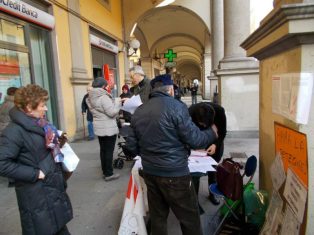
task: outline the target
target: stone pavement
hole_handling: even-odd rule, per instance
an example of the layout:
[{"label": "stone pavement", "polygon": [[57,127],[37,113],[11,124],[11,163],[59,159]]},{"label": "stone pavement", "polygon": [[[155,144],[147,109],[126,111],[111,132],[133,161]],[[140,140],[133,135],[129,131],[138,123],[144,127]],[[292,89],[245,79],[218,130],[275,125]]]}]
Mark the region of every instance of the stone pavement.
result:
[{"label": "stone pavement", "polygon": [[[67,225],[72,235],[116,235],[119,228],[129,177],[133,162],[125,162],[123,169],[114,171],[120,174],[120,179],[106,183],[103,179],[100,166],[98,139],[91,141],[79,140],[71,143],[71,146],[80,158],[80,162],[78,167],[68,182],[68,193],[71,199],[74,213],[74,219]],[[21,234],[20,222],[15,193],[14,188],[7,188],[7,179],[0,177],[0,235],[16,235]],[[207,177],[202,177],[199,192],[199,201],[205,212],[201,217],[204,234],[211,234],[216,225],[215,218],[218,206],[213,206],[208,200]],[[225,143],[224,157],[229,157],[231,152],[235,156],[241,156],[244,151],[248,157],[253,154],[258,157],[259,146],[257,138],[228,138],[228,134]],[[181,234],[180,226],[174,215],[171,212],[168,219],[168,233],[174,235]],[[188,94],[181,99],[189,106],[191,103],[191,96]],[[253,180],[257,188],[259,184],[258,179],[258,168]],[[202,97],[198,95],[198,102],[202,102]],[[118,147],[115,148],[115,156],[117,156]],[[245,161],[240,158],[239,161]]]},{"label": "stone pavement", "polygon": [[[102,177],[100,166],[98,139],[91,141],[86,141],[82,140],[70,143],[79,157],[80,161],[79,166],[68,182],[68,193],[72,202],[74,213],[74,218],[68,225],[70,231],[72,235],[116,235],[118,230],[121,217],[129,178],[132,165],[132,162],[125,162],[124,168],[120,170],[114,170],[121,175],[119,179],[111,182],[105,182]],[[15,193],[14,188],[8,188],[6,179],[0,177],[0,235],[16,235],[21,234],[20,222]],[[225,156],[228,156],[230,152],[245,152],[249,157],[252,153],[258,156],[259,147],[258,146],[258,139],[251,139],[229,138],[227,137],[225,141]],[[204,234],[211,234],[209,224],[218,207],[213,206],[207,199],[208,192],[206,183],[208,178],[202,176],[200,187],[199,199],[200,203],[205,210],[205,214],[201,217],[204,229]],[[170,214],[168,221],[168,228],[169,234],[176,235],[181,233],[179,224],[173,214]],[[256,172],[256,177],[255,181],[258,185],[257,177],[259,172]],[[114,153],[117,154],[117,148]]]}]

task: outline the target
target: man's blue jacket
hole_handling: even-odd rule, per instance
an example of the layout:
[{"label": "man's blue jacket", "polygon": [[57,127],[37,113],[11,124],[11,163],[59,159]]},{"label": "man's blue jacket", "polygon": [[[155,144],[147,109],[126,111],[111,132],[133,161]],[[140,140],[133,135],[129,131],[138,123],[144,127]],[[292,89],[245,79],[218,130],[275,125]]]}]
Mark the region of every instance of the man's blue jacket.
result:
[{"label": "man's blue jacket", "polygon": [[186,105],[170,96],[169,94],[158,91],[153,91],[150,95],[148,102],[137,108],[132,118],[130,131],[126,140],[126,148],[134,154],[140,155],[142,159],[143,171],[148,174],[167,177],[185,176],[189,174],[188,163],[188,157],[190,153],[190,149],[204,149],[215,141],[217,137],[215,133],[211,128],[207,130],[201,131],[192,121]]}]

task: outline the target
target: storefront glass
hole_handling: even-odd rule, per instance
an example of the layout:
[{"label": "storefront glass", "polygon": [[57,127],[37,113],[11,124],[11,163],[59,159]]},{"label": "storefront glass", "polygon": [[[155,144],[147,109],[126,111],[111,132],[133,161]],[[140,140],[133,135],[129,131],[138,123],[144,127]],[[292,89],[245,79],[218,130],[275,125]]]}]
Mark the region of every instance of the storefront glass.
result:
[{"label": "storefront glass", "polygon": [[48,32],[42,29],[35,27],[31,26],[29,32],[30,30],[30,42],[32,61],[33,70],[35,82],[37,84],[48,90],[50,98],[47,103],[48,110],[47,114],[48,120],[57,120],[56,104],[56,100],[54,96],[55,92],[54,91],[54,85],[53,72],[52,67],[51,56],[49,48],[50,43],[49,42]]},{"label": "storefront glass", "polygon": [[19,87],[23,85],[31,83],[30,69],[29,64],[28,54],[26,53],[19,52],[0,48],[0,104],[2,104],[6,95],[7,88],[12,87]]},{"label": "storefront glass", "polygon": [[16,44],[25,45],[24,34],[24,26],[2,19],[0,19],[0,40]]},{"label": "storefront glass", "polygon": [[48,109],[47,116],[49,120],[58,126],[58,116],[55,93],[55,82],[53,74],[53,67],[49,36],[49,30],[9,17],[0,14],[0,104],[3,103],[8,88],[12,86],[16,87],[25,86],[32,83],[37,84],[48,90],[50,98],[47,104]]}]

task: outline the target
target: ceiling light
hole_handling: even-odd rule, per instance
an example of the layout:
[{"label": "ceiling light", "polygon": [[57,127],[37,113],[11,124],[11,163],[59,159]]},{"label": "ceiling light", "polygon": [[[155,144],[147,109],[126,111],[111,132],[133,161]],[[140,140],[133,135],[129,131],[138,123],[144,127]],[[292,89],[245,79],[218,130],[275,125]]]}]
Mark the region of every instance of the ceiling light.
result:
[{"label": "ceiling light", "polygon": [[135,23],[131,31],[130,36],[131,37],[133,37],[133,35],[137,25],[137,23]]},{"label": "ceiling light", "polygon": [[174,0],[165,0],[163,1],[159,4],[155,7],[161,7],[166,6],[176,1]]}]

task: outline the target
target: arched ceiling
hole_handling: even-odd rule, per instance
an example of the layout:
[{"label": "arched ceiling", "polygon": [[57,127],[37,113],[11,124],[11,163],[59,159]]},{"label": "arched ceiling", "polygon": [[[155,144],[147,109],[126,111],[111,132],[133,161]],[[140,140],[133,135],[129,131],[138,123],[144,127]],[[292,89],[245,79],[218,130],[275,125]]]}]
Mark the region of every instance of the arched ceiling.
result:
[{"label": "arched ceiling", "polygon": [[[135,21],[133,23],[125,22],[126,26],[125,35],[128,39],[131,30],[131,26],[136,22],[137,26],[134,32],[134,36],[140,41],[141,45],[140,50],[143,57],[155,58],[156,54],[161,59],[170,47],[178,56],[173,60],[179,65],[185,64],[184,65],[191,70],[188,77],[192,76],[192,74],[199,77],[201,73],[201,65],[205,51],[208,52],[208,48],[210,37],[208,26],[208,22],[205,23],[201,17],[193,11],[181,5],[176,5],[177,0],[173,5],[157,8],[152,7],[143,11],[137,17],[133,17]],[[139,1],[133,0],[124,0],[125,4],[130,5]],[[177,66],[177,70],[184,76],[183,72],[179,71],[184,66]],[[142,0],[145,7],[146,5],[147,0]],[[134,16],[134,11],[129,13]],[[185,68],[184,73],[188,72]],[[210,11],[208,6],[208,15]]]}]

